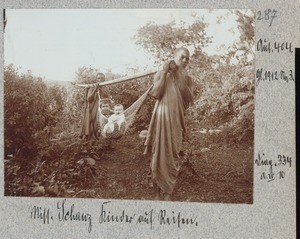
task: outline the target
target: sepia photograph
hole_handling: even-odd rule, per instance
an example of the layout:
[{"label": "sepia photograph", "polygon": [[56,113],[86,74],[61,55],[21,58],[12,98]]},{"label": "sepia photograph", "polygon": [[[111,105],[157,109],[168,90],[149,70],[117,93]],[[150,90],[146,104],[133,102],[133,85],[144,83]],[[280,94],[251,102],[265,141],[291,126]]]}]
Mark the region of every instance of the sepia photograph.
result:
[{"label": "sepia photograph", "polygon": [[253,204],[254,122],[255,102],[255,15],[252,9],[5,9],[3,13],[4,55],[4,197],[49,197],[136,200],[153,200],[183,202]]}]

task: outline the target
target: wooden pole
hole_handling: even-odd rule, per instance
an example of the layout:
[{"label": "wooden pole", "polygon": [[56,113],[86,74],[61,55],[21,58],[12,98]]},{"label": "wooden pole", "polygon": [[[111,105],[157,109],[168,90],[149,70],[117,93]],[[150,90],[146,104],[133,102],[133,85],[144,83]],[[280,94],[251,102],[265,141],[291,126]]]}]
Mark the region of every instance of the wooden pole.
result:
[{"label": "wooden pole", "polygon": [[134,76],[127,76],[115,79],[109,81],[99,82],[101,83],[85,84],[73,84],[79,87],[87,88],[91,87],[102,86],[108,85],[115,84],[127,81],[132,80],[143,77],[149,76],[154,74],[158,71],[153,69],[148,71],[138,73],[133,75]]}]

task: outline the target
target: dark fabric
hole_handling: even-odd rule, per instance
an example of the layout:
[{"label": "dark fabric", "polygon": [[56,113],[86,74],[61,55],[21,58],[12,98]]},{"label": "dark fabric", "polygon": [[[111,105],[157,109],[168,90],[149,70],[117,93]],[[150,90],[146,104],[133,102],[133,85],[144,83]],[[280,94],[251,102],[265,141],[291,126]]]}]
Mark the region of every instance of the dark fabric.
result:
[{"label": "dark fabric", "polygon": [[146,148],[145,153],[151,153],[152,155],[150,166],[152,174],[152,180],[162,191],[170,194],[173,191],[179,169],[179,153],[181,150],[182,141],[185,130],[185,120],[184,118],[185,110],[192,102],[192,80],[182,72],[176,71],[172,73],[167,73],[162,71],[155,74],[153,87],[150,93],[157,97],[157,98],[150,123],[145,143]]},{"label": "dark fabric", "polygon": [[89,139],[98,139],[98,127],[97,116],[99,104],[99,101],[97,92],[98,88],[96,87],[92,87],[94,88],[87,88],[85,94],[85,107],[82,120],[82,125],[80,133],[80,137],[82,138]]}]

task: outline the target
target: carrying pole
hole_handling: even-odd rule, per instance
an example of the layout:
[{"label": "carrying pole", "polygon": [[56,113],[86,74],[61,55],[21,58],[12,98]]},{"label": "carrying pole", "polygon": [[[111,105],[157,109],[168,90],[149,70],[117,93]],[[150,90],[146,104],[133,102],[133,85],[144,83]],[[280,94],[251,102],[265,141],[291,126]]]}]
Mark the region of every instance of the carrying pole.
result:
[{"label": "carrying pole", "polygon": [[108,81],[101,82],[97,83],[89,84],[81,84],[71,83],[74,84],[76,86],[86,88],[94,87],[99,86],[103,86],[108,85],[115,84],[131,80],[137,79],[143,77],[154,75],[157,71],[152,69],[144,72],[137,73],[131,76],[127,76],[115,79]]}]

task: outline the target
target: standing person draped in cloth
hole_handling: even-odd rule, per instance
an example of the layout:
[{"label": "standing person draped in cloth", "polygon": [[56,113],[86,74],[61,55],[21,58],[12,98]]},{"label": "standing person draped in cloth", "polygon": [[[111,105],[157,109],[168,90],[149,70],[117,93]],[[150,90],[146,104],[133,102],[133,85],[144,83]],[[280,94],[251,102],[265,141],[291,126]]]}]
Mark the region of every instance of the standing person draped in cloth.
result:
[{"label": "standing person draped in cloth", "polygon": [[[98,87],[90,87],[92,88],[87,88],[85,94],[85,107],[83,115],[82,124],[80,135],[80,139],[81,138],[88,140],[93,139],[98,139],[98,125],[97,116],[99,104],[99,98],[97,93],[98,91]],[[105,75],[101,73],[98,73],[96,77],[96,82],[101,82],[105,81]]]},{"label": "standing person draped in cloth", "polygon": [[164,200],[171,200],[171,196],[173,191],[179,170],[179,154],[181,147],[183,136],[186,131],[184,115],[187,108],[191,105],[193,100],[192,89],[192,81],[185,70],[189,60],[189,51],[185,48],[180,48],[175,51],[174,60],[164,64],[163,70],[158,72],[154,77],[154,82],[153,87],[149,94],[153,96],[157,99],[154,108],[145,143],[146,148],[144,154],[152,153],[150,165],[152,179],[154,188],[156,192],[156,199],[161,199],[162,194],[165,194]]}]

